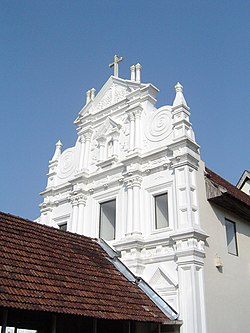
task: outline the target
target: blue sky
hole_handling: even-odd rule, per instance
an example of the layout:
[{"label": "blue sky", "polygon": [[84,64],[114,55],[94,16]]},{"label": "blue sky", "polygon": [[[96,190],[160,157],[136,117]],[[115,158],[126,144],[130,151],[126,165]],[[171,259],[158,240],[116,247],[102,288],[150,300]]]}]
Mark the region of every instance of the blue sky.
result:
[{"label": "blue sky", "polygon": [[142,64],[142,82],[151,82],[159,88],[158,106],[172,103],[174,96],[174,85],[179,80],[184,86],[185,97],[191,109],[191,120],[196,134],[196,138],[201,147],[201,155],[207,166],[233,183],[237,181],[245,169],[250,169],[249,135],[250,86],[250,1],[246,0],[231,1],[157,0],[94,0],[90,1],[0,0],[0,40],[1,44],[0,59],[0,127],[1,179],[0,210],[33,219],[39,215],[38,205],[42,201],[39,194],[46,186],[48,160],[53,156],[55,142],[60,139],[66,148],[74,145],[76,134],[73,122],[85,100],[85,92],[94,86],[98,91],[112,73],[108,66],[115,54],[123,56],[124,60],[120,66],[120,77],[129,78],[129,66],[138,62]]}]

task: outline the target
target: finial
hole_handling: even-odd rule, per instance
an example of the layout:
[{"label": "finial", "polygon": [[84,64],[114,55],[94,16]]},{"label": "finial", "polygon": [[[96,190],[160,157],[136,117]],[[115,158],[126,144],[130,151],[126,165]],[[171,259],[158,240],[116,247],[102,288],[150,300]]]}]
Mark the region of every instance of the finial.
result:
[{"label": "finial", "polygon": [[115,54],[113,63],[109,64],[110,69],[111,68],[114,67],[114,76],[117,77],[118,77],[118,63],[122,61],[123,59],[123,57],[118,57],[120,56],[116,55]]},{"label": "finial", "polygon": [[62,147],[62,143],[59,139],[56,144],[56,147],[60,147],[61,148]]},{"label": "finial", "polygon": [[90,101],[91,99],[91,90],[88,90],[86,93],[86,103],[87,105]]},{"label": "finial", "polygon": [[131,81],[135,81],[135,65],[133,65],[130,67],[131,73]]},{"label": "finial", "polygon": [[90,97],[92,101],[95,97],[96,89],[95,88],[91,88],[90,91]]},{"label": "finial", "polygon": [[140,73],[142,66],[141,67],[140,63],[138,63],[135,65],[136,73],[136,81],[139,82],[141,81]]},{"label": "finial", "polygon": [[61,149],[63,145],[62,144],[60,140],[58,140],[55,146],[56,146],[56,148],[53,156],[51,161],[53,161],[58,160],[58,159],[61,154]]},{"label": "finial", "polygon": [[175,88],[176,92],[183,92],[183,86],[179,83],[181,82],[177,82],[177,85],[176,83]]},{"label": "finial", "polygon": [[175,86],[176,94],[173,104],[173,106],[177,106],[182,105],[187,107],[187,104],[185,98],[183,94],[183,86],[179,83],[181,82],[177,82],[177,84]]}]

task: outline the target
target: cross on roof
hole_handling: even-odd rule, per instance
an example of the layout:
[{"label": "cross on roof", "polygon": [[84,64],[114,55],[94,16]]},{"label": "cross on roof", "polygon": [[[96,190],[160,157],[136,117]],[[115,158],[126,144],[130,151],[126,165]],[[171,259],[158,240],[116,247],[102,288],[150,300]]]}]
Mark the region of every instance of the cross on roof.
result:
[{"label": "cross on roof", "polygon": [[114,67],[114,76],[117,77],[118,77],[118,63],[122,61],[123,59],[123,57],[120,57],[116,55],[114,57],[114,62],[110,64],[109,65],[110,68]]}]

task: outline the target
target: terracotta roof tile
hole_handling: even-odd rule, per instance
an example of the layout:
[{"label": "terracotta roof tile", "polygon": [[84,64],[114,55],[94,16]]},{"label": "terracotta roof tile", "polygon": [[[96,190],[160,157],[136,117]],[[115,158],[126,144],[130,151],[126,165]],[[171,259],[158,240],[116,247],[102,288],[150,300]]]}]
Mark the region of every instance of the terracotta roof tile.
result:
[{"label": "terracotta roof tile", "polygon": [[227,193],[236,199],[249,206],[250,206],[250,196],[245,193],[237,188],[237,187],[233,185],[229,182],[214,172],[207,168],[206,167],[207,176],[208,178],[218,185],[222,186],[223,187],[227,190]]},{"label": "terracotta roof tile", "polygon": [[145,294],[134,284],[126,279],[109,261],[106,253],[97,242],[97,240],[45,226],[8,214],[0,213],[0,306],[21,309],[38,310],[81,315],[99,318],[162,322],[168,319]]},{"label": "terracotta roof tile", "polygon": [[220,206],[249,221],[250,217],[250,196],[243,192],[223,178],[212,171],[206,167],[206,177],[209,182],[206,182],[207,188],[207,196],[209,201],[215,203]]}]

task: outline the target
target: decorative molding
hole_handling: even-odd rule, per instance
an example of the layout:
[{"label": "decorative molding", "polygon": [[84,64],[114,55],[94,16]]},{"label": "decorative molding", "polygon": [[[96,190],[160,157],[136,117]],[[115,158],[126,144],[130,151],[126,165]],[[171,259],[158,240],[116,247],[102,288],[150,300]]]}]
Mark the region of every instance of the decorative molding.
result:
[{"label": "decorative molding", "polygon": [[169,108],[167,107],[162,107],[154,113],[151,116],[148,121],[148,124],[146,128],[145,134],[146,138],[150,141],[157,142],[161,141],[165,139],[171,134],[172,130],[172,116]]},{"label": "decorative molding", "polygon": [[73,174],[75,170],[76,165],[75,164],[75,150],[74,148],[70,148],[70,149],[65,150],[62,154],[59,159],[58,172],[57,174],[59,178],[63,179],[67,178]]}]

